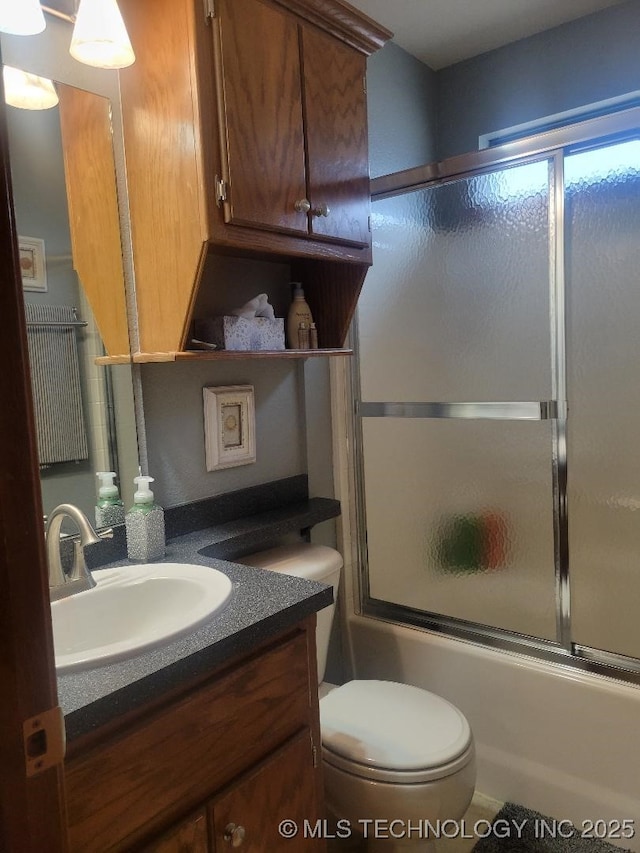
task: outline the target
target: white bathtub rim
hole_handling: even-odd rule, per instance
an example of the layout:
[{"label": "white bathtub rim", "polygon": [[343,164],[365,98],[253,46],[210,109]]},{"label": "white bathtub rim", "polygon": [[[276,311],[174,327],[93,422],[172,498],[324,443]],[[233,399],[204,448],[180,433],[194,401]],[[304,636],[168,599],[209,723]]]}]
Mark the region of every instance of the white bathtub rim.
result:
[{"label": "white bathtub rim", "polygon": [[[640,703],[640,684],[629,682],[614,676],[576,667],[569,662],[565,663],[547,660],[517,651],[486,646],[468,639],[453,637],[440,632],[417,626],[400,624],[391,620],[363,614],[351,614],[348,619],[349,628],[361,626],[391,634],[399,638],[417,633],[425,636],[430,644],[449,650],[458,646],[467,654],[497,663],[514,665],[519,668],[532,669],[544,675],[549,675],[587,686],[594,686],[594,682],[599,683],[608,690],[627,698],[635,697]],[[358,664],[354,659],[353,668],[357,678]]]}]

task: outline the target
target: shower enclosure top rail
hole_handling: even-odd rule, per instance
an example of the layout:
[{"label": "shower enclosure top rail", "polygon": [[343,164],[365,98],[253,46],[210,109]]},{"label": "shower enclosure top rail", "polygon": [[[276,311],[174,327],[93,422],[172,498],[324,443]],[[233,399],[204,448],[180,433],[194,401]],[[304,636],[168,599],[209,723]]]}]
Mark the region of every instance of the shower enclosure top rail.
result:
[{"label": "shower enclosure top rail", "polygon": [[382,199],[409,190],[415,190],[425,185],[451,179],[459,175],[469,176],[475,171],[526,159],[537,158],[546,153],[569,146],[576,147],[597,139],[602,142],[603,138],[623,136],[640,125],[640,107],[634,107],[614,114],[590,119],[568,126],[547,131],[483,150],[471,152],[421,166],[374,178],[370,182],[371,200]]}]

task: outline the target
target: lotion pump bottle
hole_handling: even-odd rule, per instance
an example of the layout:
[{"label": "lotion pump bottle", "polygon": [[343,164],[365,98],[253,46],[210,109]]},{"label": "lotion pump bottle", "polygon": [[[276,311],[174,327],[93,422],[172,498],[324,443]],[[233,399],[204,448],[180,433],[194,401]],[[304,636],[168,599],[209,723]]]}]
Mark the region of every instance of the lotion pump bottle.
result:
[{"label": "lotion pump bottle", "polygon": [[301,324],[305,324],[304,328],[308,329],[311,325],[313,321],[312,315],[309,307],[305,299],[303,288],[299,282],[291,282],[294,288],[293,295],[293,300],[289,309],[287,320],[287,336],[289,348],[294,349],[299,349],[304,348],[300,343],[298,334]]},{"label": "lotion pump bottle", "polygon": [[137,489],[134,495],[134,502],[125,519],[128,558],[132,560],[147,562],[162,558],[165,553],[165,537],[164,514],[163,509],[155,503],[153,493],[149,488],[149,484],[155,480],[151,477],[141,475],[133,479]]},{"label": "lotion pump bottle", "polygon": [[116,476],[116,472],[97,472],[96,476],[100,479],[100,486],[98,492],[98,500],[95,509],[96,528],[108,527],[124,523],[125,519],[125,512],[124,505],[120,497],[118,489],[114,482]]}]

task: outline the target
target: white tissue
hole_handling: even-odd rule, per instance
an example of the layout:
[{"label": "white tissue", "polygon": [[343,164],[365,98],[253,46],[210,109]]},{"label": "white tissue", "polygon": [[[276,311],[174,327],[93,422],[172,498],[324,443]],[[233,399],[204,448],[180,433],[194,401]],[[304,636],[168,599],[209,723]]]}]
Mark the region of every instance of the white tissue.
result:
[{"label": "white tissue", "polygon": [[263,317],[269,319],[274,319],[275,317],[273,306],[269,304],[267,294],[261,293],[238,309],[232,310],[230,315],[241,317],[245,319],[252,319],[256,317]]}]

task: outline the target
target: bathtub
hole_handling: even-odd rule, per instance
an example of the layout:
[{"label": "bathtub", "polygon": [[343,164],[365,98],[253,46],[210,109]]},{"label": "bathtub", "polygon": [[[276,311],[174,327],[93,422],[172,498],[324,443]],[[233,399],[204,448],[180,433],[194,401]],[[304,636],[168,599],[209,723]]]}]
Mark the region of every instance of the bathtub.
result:
[{"label": "bathtub", "polygon": [[[579,830],[640,853],[640,687],[517,654],[489,649],[467,642],[358,615],[349,615],[347,625],[354,675],[359,678],[382,678],[414,684],[447,698],[465,713],[475,734],[478,766],[477,790],[497,800],[517,802],[560,821],[571,820]],[[635,831],[634,838],[627,838],[630,825]]]}]

